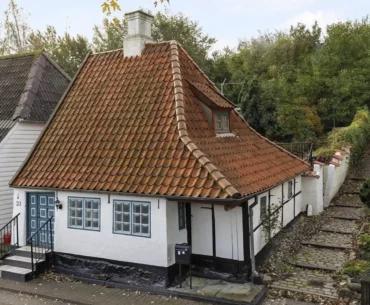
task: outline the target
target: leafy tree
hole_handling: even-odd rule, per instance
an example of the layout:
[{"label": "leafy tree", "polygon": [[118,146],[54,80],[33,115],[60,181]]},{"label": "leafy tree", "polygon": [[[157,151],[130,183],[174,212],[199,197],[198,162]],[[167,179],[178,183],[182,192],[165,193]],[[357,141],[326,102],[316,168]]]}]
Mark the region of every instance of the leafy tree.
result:
[{"label": "leafy tree", "polygon": [[[181,15],[170,16],[160,13],[155,16],[152,36],[155,41],[161,41],[176,40],[181,43],[197,63],[208,72],[210,71],[212,62],[208,57],[208,52],[215,42],[215,39],[210,37],[202,32],[202,30],[197,23]],[[124,21],[116,18],[111,19],[105,18],[102,27],[94,26],[93,49],[96,51],[106,51],[114,49],[122,48],[124,33]]]},{"label": "leafy tree", "polygon": [[92,44],[94,51],[99,52],[107,51],[122,48],[123,44],[124,32],[124,21],[117,18],[110,19],[106,18],[103,20],[103,24],[102,28],[98,26],[94,26],[93,32],[94,31]]},{"label": "leafy tree", "polygon": [[44,50],[63,68],[65,72],[71,76],[73,76],[81,63],[90,50],[89,41],[84,37],[78,34],[74,37],[67,33],[62,36],[58,35],[54,27],[48,26],[44,32],[38,31],[32,33],[29,38],[30,48],[36,50]]}]

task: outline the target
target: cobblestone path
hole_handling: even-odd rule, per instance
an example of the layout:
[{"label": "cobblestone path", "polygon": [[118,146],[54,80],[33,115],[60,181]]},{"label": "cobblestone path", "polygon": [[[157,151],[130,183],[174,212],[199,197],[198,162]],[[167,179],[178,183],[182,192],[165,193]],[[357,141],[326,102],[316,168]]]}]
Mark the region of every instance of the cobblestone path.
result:
[{"label": "cobblestone path", "polygon": [[265,305],[284,304],[300,304],[299,301],[294,301],[293,299],[315,302],[319,303],[324,300],[338,304],[339,300],[338,289],[340,286],[336,279],[336,275],[342,268],[345,263],[350,260],[353,253],[354,244],[361,225],[364,214],[364,207],[359,197],[359,190],[365,179],[370,176],[370,148],[358,168],[350,172],[338,195],[327,209],[318,217],[324,217],[325,220],[321,226],[319,231],[308,240],[303,241],[301,247],[295,255],[287,260],[293,269],[287,275],[276,280],[270,284],[271,294],[278,297],[266,301]]}]

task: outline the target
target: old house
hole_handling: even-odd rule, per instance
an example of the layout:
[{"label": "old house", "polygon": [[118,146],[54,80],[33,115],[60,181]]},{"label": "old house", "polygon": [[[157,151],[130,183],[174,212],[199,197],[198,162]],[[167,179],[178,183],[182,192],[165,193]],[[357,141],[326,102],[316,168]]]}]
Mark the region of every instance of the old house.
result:
[{"label": "old house", "polygon": [[[228,272],[250,274],[252,258],[264,245],[260,221],[274,208],[284,226],[294,219],[302,210],[301,176],[309,169],[309,165],[257,133],[238,115],[233,104],[222,95],[181,46],[175,41],[156,43],[151,42],[151,24],[153,17],[141,11],[127,14],[128,31],[123,50],[88,55],[31,154],[11,183],[14,190],[14,214],[19,224],[18,254],[7,258],[2,270],[2,277],[16,276],[17,272],[26,278],[35,262],[24,258],[31,249],[25,245],[31,244],[34,251],[46,245],[49,251],[54,251],[56,269],[91,278],[108,271],[110,281],[118,281],[137,270],[150,284],[167,285],[177,273],[175,261],[175,244],[188,243],[192,245],[193,263]],[[253,208],[255,235],[253,243],[250,238],[250,213]],[[16,270],[8,266],[23,266]]]},{"label": "old house", "polygon": [[38,137],[41,131],[69,83],[70,79],[46,54],[40,53],[0,57],[0,226],[2,226],[12,218],[13,200],[13,191],[9,186],[9,182],[27,156]]}]

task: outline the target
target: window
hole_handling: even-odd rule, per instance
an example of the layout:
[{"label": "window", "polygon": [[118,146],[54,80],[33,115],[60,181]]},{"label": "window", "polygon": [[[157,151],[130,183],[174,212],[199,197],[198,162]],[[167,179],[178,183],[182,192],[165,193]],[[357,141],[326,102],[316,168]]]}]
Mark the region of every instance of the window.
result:
[{"label": "window", "polygon": [[268,197],[264,196],[260,198],[260,219],[262,219],[262,220],[266,218],[267,212],[267,198]]},{"label": "window", "polygon": [[215,114],[215,127],[216,133],[227,133],[230,131],[229,128],[229,113],[226,111],[216,111]]},{"label": "window", "polygon": [[150,237],[150,203],[146,202],[138,202],[124,201],[114,200],[113,223],[113,231],[114,233],[130,235],[139,236]]},{"label": "window", "polygon": [[178,203],[178,216],[179,230],[181,230],[186,228],[186,204],[184,203]]},{"label": "window", "polygon": [[71,228],[91,230],[98,231],[100,230],[100,199],[84,198],[69,198],[68,209],[68,226]]},{"label": "window", "polygon": [[293,181],[289,181],[288,184],[288,199],[292,198],[293,196]]}]

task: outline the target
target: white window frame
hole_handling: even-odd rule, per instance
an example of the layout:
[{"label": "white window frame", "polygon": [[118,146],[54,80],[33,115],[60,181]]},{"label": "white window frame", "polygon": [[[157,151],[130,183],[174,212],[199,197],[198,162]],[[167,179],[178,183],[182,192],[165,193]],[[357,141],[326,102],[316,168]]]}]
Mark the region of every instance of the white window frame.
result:
[{"label": "white window frame", "polygon": [[[116,234],[130,235],[133,236],[151,238],[151,206],[150,202],[142,201],[113,200],[113,233]],[[124,222],[124,214],[123,210],[119,211],[117,208],[119,204],[122,204],[122,208],[125,205],[130,207],[129,210],[129,222]],[[129,230],[117,229],[116,224],[123,226],[125,224],[129,224]],[[148,231],[146,234],[142,232],[143,227],[147,227]],[[141,232],[135,232],[135,226],[139,226]],[[144,207],[147,207],[147,213],[143,213]],[[139,221],[135,223],[135,219],[139,216]],[[143,221],[147,216],[147,223],[143,223]],[[135,210],[138,206],[140,211]],[[117,216],[123,216],[121,217]]]},{"label": "white window frame", "polygon": [[[68,197],[68,228],[74,229],[78,229],[92,231],[100,231],[101,225],[101,202],[100,198],[80,197]],[[73,209],[71,206],[73,202],[77,202],[81,204],[81,207],[75,207],[75,212],[81,211],[83,216],[76,216],[78,215],[71,216]],[[80,225],[70,223],[72,219],[78,219],[82,220],[82,224]],[[95,222],[98,226],[93,226]],[[87,223],[90,222],[90,224]]]}]

